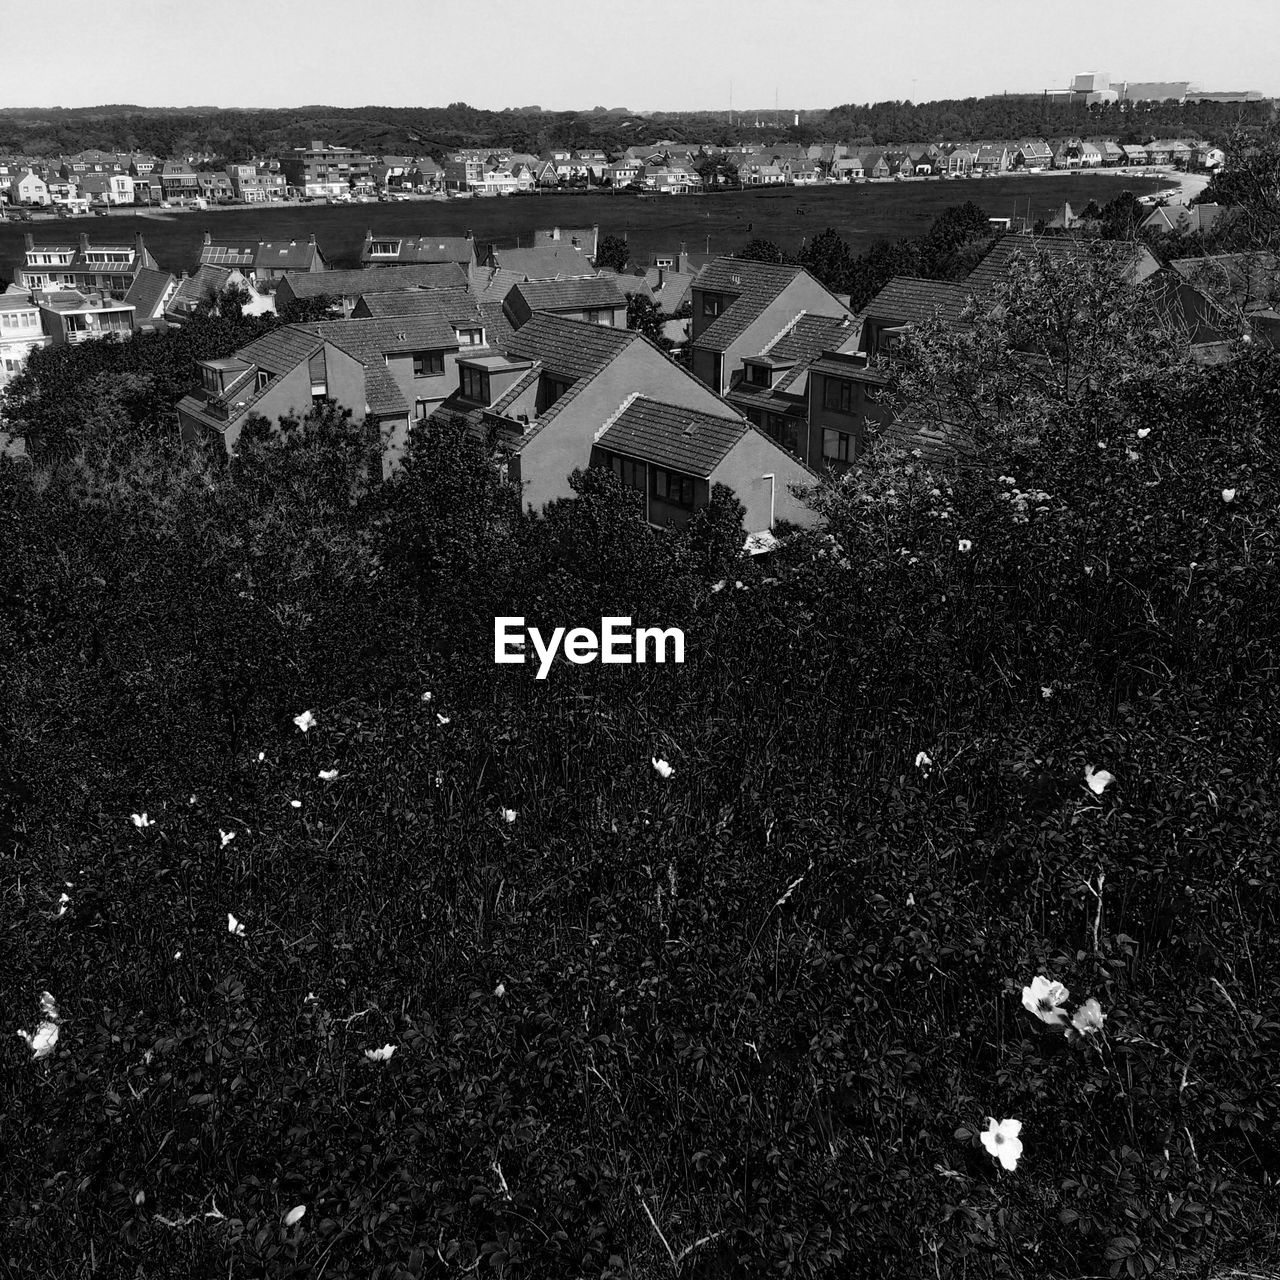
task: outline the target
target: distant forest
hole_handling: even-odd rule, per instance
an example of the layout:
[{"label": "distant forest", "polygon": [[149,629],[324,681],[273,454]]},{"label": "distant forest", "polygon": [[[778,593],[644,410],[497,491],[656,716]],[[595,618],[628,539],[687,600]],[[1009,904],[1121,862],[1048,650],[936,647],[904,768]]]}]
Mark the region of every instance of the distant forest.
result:
[{"label": "distant forest", "polygon": [[458,147],[501,146],[537,154],[555,145],[611,151],[662,140],[727,145],[750,141],[815,143],[840,141],[869,145],[990,138],[1103,134],[1137,142],[1155,135],[1196,136],[1220,142],[1239,129],[1258,127],[1273,116],[1273,103],[1138,104],[1126,109],[1052,102],[1035,94],[924,102],[894,102],[841,106],[824,113],[803,113],[800,124],[756,129],[753,118],[731,124],[726,111],[632,115],[619,108],[574,112],[545,112],[537,107],[485,111],[460,102],[441,108],[336,107],[318,106],[263,110],[145,108],[128,104],[85,108],[0,109],[0,154],[57,155],[93,148],[142,151],[162,156],[210,154],[227,163],[283,152],[316,139],[380,154],[441,155]]}]

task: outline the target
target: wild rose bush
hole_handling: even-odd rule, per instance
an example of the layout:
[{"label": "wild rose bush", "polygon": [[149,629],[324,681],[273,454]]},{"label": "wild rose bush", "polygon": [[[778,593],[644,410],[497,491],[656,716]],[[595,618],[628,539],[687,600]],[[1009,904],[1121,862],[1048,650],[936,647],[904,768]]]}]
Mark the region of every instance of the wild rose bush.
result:
[{"label": "wild rose bush", "polygon": [[[363,447],[338,424],[223,475],[149,453],[150,489],[120,473],[88,488],[3,472],[7,665],[6,900],[11,927],[3,963],[6,1267],[62,1275],[91,1261],[104,1273],[408,1275],[606,1276],[1147,1274],[1268,1256],[1276,1223],[1275,704],[1273,700],[1276,362],[1254,355],[1134,390],[1134,408],[1109,400],[1081,431],[992,443],[980,466],[943,473],[908,455],[881,458],[820,498],[828,529],[794,539],[771,563],[712,566],[702,545],[647,530],[616,482],[596,475],[543,522],[518,515],[478,455],[454,439],[423,441],[402,484],[347,500]],[[617,611],[687,632],[683,667],[495,667],[488,614],[588,625]],[[43,990],[56,999],[58,1040],[40,1060],[14,1032],[38,1027]],[[1023,1003],[1038,977],[1062,986],[1065,1023],[1046,1022]],[[1022,1144],[1011,1169],[988,1149],[996,1133]]]}]

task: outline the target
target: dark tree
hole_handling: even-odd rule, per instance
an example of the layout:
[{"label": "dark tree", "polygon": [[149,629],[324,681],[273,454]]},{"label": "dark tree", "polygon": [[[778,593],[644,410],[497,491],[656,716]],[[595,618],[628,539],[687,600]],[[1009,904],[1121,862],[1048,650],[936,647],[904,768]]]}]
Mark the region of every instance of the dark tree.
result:
[{"label": "dark tree", "polygon": [[630,251],[628,242],[625,238],[613,235],[606,235],[600,240],[595,259],[595,267],[604,268],[621,273],[626,270],[630,262]]}]

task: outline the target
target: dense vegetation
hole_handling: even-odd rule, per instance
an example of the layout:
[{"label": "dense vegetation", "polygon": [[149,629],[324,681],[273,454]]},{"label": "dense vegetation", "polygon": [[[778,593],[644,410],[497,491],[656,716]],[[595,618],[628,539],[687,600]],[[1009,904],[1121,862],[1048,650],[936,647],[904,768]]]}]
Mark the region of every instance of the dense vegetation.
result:
[{"label": "dense vegetation", "polygon": [[430,153],[440,158],[449,147],[502,146],[537,153],[557,145],[620,151],[629,146],[665,140],[726,145],[755,141],[855,141],[881,145],[913,141],[1099,133],[1139,142],[1153,135],[1186,134],[1222,140],[1237,125],[1258,126],[1270,119],[1271,103],[1138,104],[1128,110],[1048,102],[1038,95],[1003,95],[916,104],[897,102],[842,106],[825,113],[805,112],[799,125],[757,129],[754,116],[744,111],[731,123],[725,111],[630,114],[620,109],[552,113],[535,107],[490,111],[459,103],[433,108],[307,106],[273,110],[165,109],[118,106],[0,110],[0,151],[52,156],[89,148],[141,150],[159,155],[212,154],[229,163],[305,145],[313,138],[379,153]]}]

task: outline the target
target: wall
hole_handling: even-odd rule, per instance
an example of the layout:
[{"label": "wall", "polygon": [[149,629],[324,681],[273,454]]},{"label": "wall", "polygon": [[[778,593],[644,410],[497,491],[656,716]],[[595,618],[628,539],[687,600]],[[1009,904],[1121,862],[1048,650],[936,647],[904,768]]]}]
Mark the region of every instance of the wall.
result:
[{"label": "wall", "polygon": [[[773,486],[773,512],[775,521],[784,519],[805,527],[820,523],[820,518],[789,491],[792,484],[812,486],[818,478],[806,471],[800,462],[754,428],[745,436],[715,468],[710,479],[729,486],[746,508],[744,524],[747,533],[770,529],[770,491]],[[775,476],[772,482],[763,477],[770,473]]]}]

